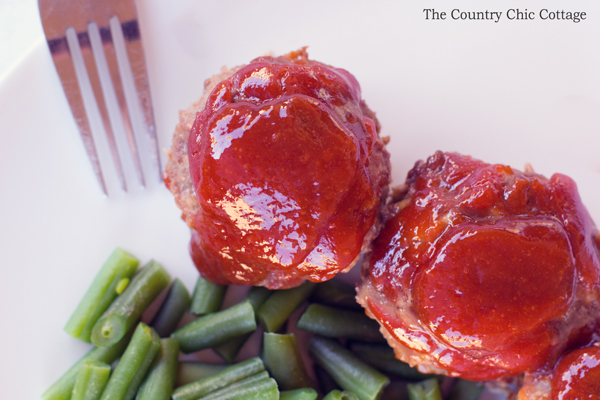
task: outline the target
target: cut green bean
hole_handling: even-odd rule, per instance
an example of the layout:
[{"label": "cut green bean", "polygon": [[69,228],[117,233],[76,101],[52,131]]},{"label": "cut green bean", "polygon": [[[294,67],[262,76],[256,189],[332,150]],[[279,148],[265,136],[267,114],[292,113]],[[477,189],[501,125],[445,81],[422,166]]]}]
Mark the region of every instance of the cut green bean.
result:
[{"label": "cut green bean", "polygon": [[322,336],[334,338],[343,338],[352,339],[370,342],[385,342],[385,339],[379,330],[380,326],[378,322],[370,318],[363,312],[357,312],[345,310],[317,304],[311,304],[304,312],[296,325],[297,329],[308,331]]},{"label": "cut green bean", "polygon": [[354,393],[345,391],[334,390],[330,392],[321,400],[359,400],[357,396]]},{"label": "cut green bean", "polygon": [[100,397],[108,381],[111,371],[110,365],[104,362],[92,360],[85,360],[77,376],[73,390],[71,400],[98,400]]},{"label": "cut green bean", "polygon": [[354,286],[335,279],[334,279],[317,284],[315,289],[310,298],[312,302],[325,304],[333,306],[357,310],[362,310],[362,306],[356,302],[356,292]]},{"label": "cut green bean", "polygon": [[410,400],[442,400],[442,398],[438,382],[435,378],[431,378],[418,383],[412,384],[408,384],[407,388]]},{"label": "cut green bean", "polygon": [[304,282],[301,286],[291,289],[277,291],[269,297],[265,303],[260,308],[257,313],[258,320],[266,332],[276,332],[280,329],[290,316],[310,295],[315,286],[313,282]]},{"label": "cut green bean", "polygon": [[152,259],[148,264],[137,273],[121,295],[117,297],[95,325],[92,334],[92,342],[97,341],[103,345],[114,340],[120,335],[122,331],[126,331],[135,324],[145,309],[154,299],[168,284],[170,279],[169,275],[162,266]]},{"label": "cut green bean", "polygon": [[191,299],[188,291],[184,284],[179,279],[175,279],[169,290],[165,300],[150,324],[161,337],[169,337],[175,330],[184,313],[189,307]]},{"label": "cut green bean", "polygon": [[268,376],[268,372],[263,372],[247,378],[242,381],[238,382],[202,397],[197,400],[246,400],[250,399],[255,400],[279,400],[279,392],[276,381]]},{"label": "cut green bean", "polygon": [[[228,362],[231,364],[239,352],[241,348],[251,335],[251,333],[238,336],[226,342],[213,348],[214,351],[216,352]],[[252,306],[255,313],[256,314],[258,310],[271,294],[271,291],[263,287],[252,287],[249,291],[245,299],[249,301]]]},{"label": "cut green bean", "polygon": [[244,299],[249,301],[252,306],[255,310],[259,309],[262,306],[272,293],[272,291],[264,287],[260,287],[256,286],[257,287],[251,287]]},{"label": "cut green bean", "polygon": [[389,383],[389,379],[384,375],[358,359],[351,352],[344,348],[335,341],[317,336],[311,338],[309,349],[316,362],[323,366],[327,371],[340,386],[344,390],[354,393],[361,400],[369,400],[378,399],[382,392],[384,387]]},{"label": "cut green bean", "polygon": [[123,354],[132,336],[132,332],[130,332],[117,343],[109,347],[105,347],[101,348],[97,347],[91,350],[74,365],[57,381],[41,395],[43,400],[70,400],[77,376],[83,365],[86,360],[92,360],[101,361],[109,364],[113,362]]},{"label": "cut green bean", "polygon": [[448,399],[449,400],[477,400],[481,395],[483,391],[484,387],[481,383],[458,379],[453,388]]},{"label": "cut green bean", "polygon": [[263,336],[263,358],[266,368],[277,382],[280,389],[285,390],[297,389],[312,386],[311,382],[301,357],[296,338],[294,334],[285,334],[267,333],[265,332]]},{"label": "cut green bean", "polygon": [[199,275],[193,294],[189,311],[196,315],[203,315],[219,311],[222,304],[227,286],[223,285],[219,285],[211,282]]},{"label": "cut green bean", "polygon": [[178,369],[176,383],[176,387],[178,387],[215,375],[228,367],[228,365],[222,364],[214,364],[198,362],[180,362]]},{"label": "cut green bean", "polygon": [[408,364],[396,359],[393,349],[386,345],[355,343],[350,346],[351,351],[362,360],[382,372],[393,375],[406,380],[422,380],[433,377],[435,375],[422,373],[415,367],[411,367]]},{"label": "cut green bean", "polygon": [[138,272],[123,293],[119,295],[94,326],[91,339],[94,344],[100,347],[108,346],[118,341],[138,320],[144,311],[156,297],[170,282],[170,276],[159,263],[152,260],[143,269]]},{"label": "cut green bean", "polygon": [[232,393],[237,393],[240,388],[247,387],[269,379],[269,374],[267,371],[263,371],[245,378],[241,380],[209,393],[201,397],[202,400],[221,399],[222,397]]},{"label": "cut green bean", "polygon": [[144,323],[140,323],[136,328],[130,343],[124,353],[114,371],[102,395],[101,400],[130,400],[134,398],[143,380],[160,348],[160,338],[153,329],[149,327]]},{"label": "cut green bean", "polygon": [[64,329],[67,333],[86,342],[90,342],[92,330],[96,322],[109,307],[113,301],[118,295],[118,290],[125,279],[128,281],[134,274],[139,264],[139,260],[134,257],[120,248],[116,248],[106,261],[98,273],[73,314],[67,323]]},{"label": "cut green bean", "polygon": [[298,389],[285,391],[280,392],[280,400],[317,400],[318,394],[315,389],[309,388],[302,388]]},{"label": "cut green bean", "polygon": [[185,353],[189,353],[212,347],[223,343],[234,337],[250,332],[254,331],[256,327],[255,315],[252,307],[248,301],[244,301],[225,310],[203,316],[191,322],[174,332],[172,336],[179,342],[181,351]]},{"label": "cut green bean", "polygon": [[253,375],[264,371],[265,367],[261,359],[256,357],[234,365],[233,365],[214,375],[204,379],[177,388],[172,395],[172,400],[195,400],[207,394],[246,378]]},{"label": "cut green bean", "polygon": [[178,364],[179,346],[176,340],[170,338],[160,340],[161,347],[159,354],[150,373],[141,387],[138,393],[136,400],[169,400],[172,394],[176,377]]}]

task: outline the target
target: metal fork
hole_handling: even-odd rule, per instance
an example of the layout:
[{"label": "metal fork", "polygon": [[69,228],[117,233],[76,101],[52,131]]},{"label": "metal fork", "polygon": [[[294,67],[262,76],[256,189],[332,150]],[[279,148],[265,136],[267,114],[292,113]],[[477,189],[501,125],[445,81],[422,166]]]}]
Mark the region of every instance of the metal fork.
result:
[{"label": "metal fork", "polygon": [[[122,189],[127,192],[127,183],[119,151],[126,152],[117,144],[125,141],[117,134],[124,132],[132,158],[138,180],[142,186],[146,185],[140,154],[140,144],[146,144],[153,166],[158,171],[158,179],[162,180],[158,144],[143,50],[134,0],[39,0],[40,14],[45,34],[52,57],[92,166],[104,194],[109,195],[97,149],[97,143],[103,135],[96,133],[93,137],[89,122],[101,120],[108,145]],[[141,119],[145,134],[135,131],[132,121]]]}]

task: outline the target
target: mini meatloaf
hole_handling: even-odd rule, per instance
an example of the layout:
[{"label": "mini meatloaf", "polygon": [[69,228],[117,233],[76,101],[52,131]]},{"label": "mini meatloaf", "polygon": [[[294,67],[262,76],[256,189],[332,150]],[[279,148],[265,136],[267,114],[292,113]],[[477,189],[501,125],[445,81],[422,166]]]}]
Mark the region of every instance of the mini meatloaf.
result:
[{"label": "mini meatloaf", "polygon": [[405,195],[392,208],[391,216],[373,243],[371,255],[365,263],[358,298],[369,314],[381,323],[383,332],[399,358],[426,372],[442,373],[471,380],[488,380],[513,377],[527,372],[551,369],[566,350],[591,341],[600,316],[600,258],[597,246],[597,230],[579,196],[574,180],[558,173],[548,179],[531,171],[520,172],[504,165],[492,165],[460,154],[438,152],[427,160],[418,162],[408,175]]},{"label": "mini meatloaf", "polygon": [[375,116],[362,99],[359,84],[349,72],[308,59],[305,48],[280,57],[260,57],[241,67],[226,70],[206,81],[204,95],[180,116],[164,178],[192,232],[190,249],[193,260],[202,276],[218,284],[259,285],[274,289],[295,287],[307,280],[318,282],[328,280],[338,273],[352,268],[376,235],[379,227],[378,216],[387,194],[390,171],[389,156],[379,135],[379,125]]}]

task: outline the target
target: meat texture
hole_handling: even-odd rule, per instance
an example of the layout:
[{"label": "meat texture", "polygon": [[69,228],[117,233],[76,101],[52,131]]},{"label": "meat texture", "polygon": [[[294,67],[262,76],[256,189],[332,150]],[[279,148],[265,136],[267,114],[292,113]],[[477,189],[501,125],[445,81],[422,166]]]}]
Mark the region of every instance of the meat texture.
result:
[{"label": "meat texture", "polygon": [[209,280],[222,284],[262,285],[273,289],[294,287],[306,280],[317,282],[331,279],[337,272],[350,270],[371,243],[379,228],[378,215],[387,193],[390,165],[375,115],[362,100],[359,84],[349,72],[308,59],[305,48],[281,57],[259,57],[243,67],[226,70],[206,82],[204,95],[186,111],[181,113],[164,178],[183,213],[183,218],[192,229],[191,255],[200,273]]},{"label": "meat texture", "polygon": [[516,376],[525,372],[550,370],[566,350],[590,342],[599,317],[600,258],[595,238],[597,231],[577,192],[575,182],[564,175],[555,174],[549,180],[531,171],[521,172],[504,165],[491,165],[459,154],[438,152],[426,161],[419,161],[408,175],[405,191],[397,203],[390,206],[389,217],[363,266],[363,281],[358,288],[358,299],[370,316],[380,322],[383,332],[399,358],[426,372],[442,373],[472,380],[489,380]]}]

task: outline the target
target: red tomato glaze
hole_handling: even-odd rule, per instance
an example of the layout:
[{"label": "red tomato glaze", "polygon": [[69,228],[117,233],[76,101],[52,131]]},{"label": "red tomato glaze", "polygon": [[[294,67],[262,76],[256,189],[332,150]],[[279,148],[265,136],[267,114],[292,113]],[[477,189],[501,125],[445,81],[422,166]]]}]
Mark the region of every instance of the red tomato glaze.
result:
[{"label": "red tomato glaze", "polygon": [[593,236],[595,228],[580,200],[574,182],[566,176],[557,174],[548,179],[533,173],[524,173],[502,165],[490,165],[459,154],[438,152],[425,162],[418,162],[408,176],[409,189],[401,208],[387,223],[375,242],[359,295],[369,310],[386,328],[391,339],[409,350],[396,352],[406,360],[474,380],[486,380],[512,376],[554,364],[564,349],[589,334],[597,314],[590,316],[586,310],[597,309],[593,299],[597,299],[600,266]]},{"label": "red tomato glaze", "polygon": [[260,57],[238,70],[234,75],[218,84],[209,96],[204,110],[198,114],[189,137],[188,148],[190,173],[201,209],[194,219],[191,254],[201,274],[215,282],[266,286],[272,288],[286,288],[299,285],[303,280],[324,281],[353,265],[361,251],[364,239],[377,219],[380,200],[385,194],[389,173],[389,158],[378,135],[373,115],[362,101],[358,82],[348,72],[309,60],[303,50],[280,57]]}]

